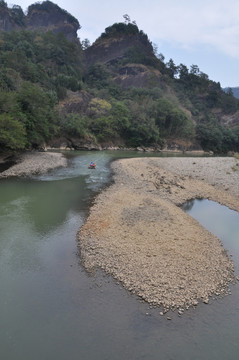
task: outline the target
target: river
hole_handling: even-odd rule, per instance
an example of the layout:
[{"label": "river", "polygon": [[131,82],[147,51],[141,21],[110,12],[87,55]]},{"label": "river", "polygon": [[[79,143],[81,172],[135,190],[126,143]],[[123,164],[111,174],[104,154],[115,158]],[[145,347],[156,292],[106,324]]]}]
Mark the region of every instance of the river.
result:
[{"label": "river", "polygon": [[[133,156],[130,152],[78,152],[68,154],[69,162],[68,168],[55,170],[47,174],[26,179],[5,179],[0,182],[0,359],[7,360],[75,360],[83,359],[112,360],[125,359],[129,360],[216,359],[237,360],[239,351],[239,285],[231,285],[232,295],[211,300],[209,305],[201,304],[195,309],[189,309],[181,318],[176,313],[169,313],[170,320],[160,314],[160,309],[151,308],[146,304],[124,290],[121,285],[100,271],[93,274],[85,271],[81,264],[76,235],[78,230],[85,220],[92,202],[99,191],[110,182],[111,176],[109,165],[112,158]],[[239,256],[239,246],[237,242],[226,243],[238,270]],[[89,170],[88,165],[91,160],[96,162],[97,166],[96,170]],[[238,233],[238,217],[233,223],[235,234]],[[217,224],[218,217],[211,221]],[[229,223],[219,226],[224,229]]]}]

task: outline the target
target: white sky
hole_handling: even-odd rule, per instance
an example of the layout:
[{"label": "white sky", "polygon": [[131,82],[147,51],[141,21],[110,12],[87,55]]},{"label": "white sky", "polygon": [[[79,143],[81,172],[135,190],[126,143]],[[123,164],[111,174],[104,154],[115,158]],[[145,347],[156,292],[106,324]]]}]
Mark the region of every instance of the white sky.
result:
[{"label": "white sky", "polygon": [[[210,79],[221,83],[222,88],[228,86],[232,87],[239,86],[239,74],[238,70],[239,58],[239,0],[233,0],[119,0],[79,0],[55,0],[54,2],[77,18],[82,28],[78,34],[81,40],[87,38],[92,42],[109,26],[116,22],[124,21],[123,15],[128,14],[132,21],[135,20],[139,28],[147,34],[150,40],[158,46],[158,52],[164,54],[166,63],[171,57],[177,66],[183,62],[189,69],[192,64],[198,65],[200,70],[208,75]],[[17,0],[12,4],[20,5],[24,11],[36,1]],[[11,2],[6,1],[10,7]]]}]

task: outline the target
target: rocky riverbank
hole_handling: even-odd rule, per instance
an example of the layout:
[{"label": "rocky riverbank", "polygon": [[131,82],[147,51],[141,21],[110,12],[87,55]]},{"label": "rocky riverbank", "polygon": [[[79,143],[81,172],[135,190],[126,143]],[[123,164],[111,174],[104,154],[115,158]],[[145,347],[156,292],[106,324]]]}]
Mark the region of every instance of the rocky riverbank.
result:
[{"label": "rocky riverbank", "polygon": [[21,176],[26,177],[35,174],[39,174],[44,173],[54,168],[67,166],[67,161],[65,157],[61,153],[45,152],[29,152],[18,156],[16,159],[16,164],[12,166],[8,169],[0,173],[0,178],[5,178],[17,176]]},{"label": "rocky riverbank", "polygon": [[112,165],[114,173],[114,184],[98,196],[85,225],[79,231],[79,243],[83,263],[86,268],[91,271],[98,267],[115,277],[125,288],[153,305],[162,307],[165,312],[171,309],[178,309],[179,314],[183,313],[184,309],[197,305],[199,301],[208,303],[212,295],[218,295],[227,293],[228,284],[234,281],[233,265],[218,239],[206,230],[178,206],[193,198],[207,198],[224,204],[235,210],[239,211],[239,198],[238,194],[239,178],[239,161],[233,158],[144,158],[140,159],[127,159],[115,161]]}]

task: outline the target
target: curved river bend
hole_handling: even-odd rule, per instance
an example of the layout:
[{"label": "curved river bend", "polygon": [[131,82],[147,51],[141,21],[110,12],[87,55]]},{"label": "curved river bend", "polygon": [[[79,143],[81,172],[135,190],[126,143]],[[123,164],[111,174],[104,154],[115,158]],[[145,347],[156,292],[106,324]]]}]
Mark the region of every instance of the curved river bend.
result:
[{"label": "curved river bend", "polygon": [[[171,321],[167,320],[167,316],[159,316],[160,309],[153,309],[125,291],[119,284],[99,271],[94,274],[87,274],[81,264],[77,248],[76,233],[84,221],[94,197],[110,180],[110,171],[108,165],[113,157],[132,157],[132,153],[104,152],[80,152],[69,155],[69,168],[60,169],[43,176],[38,176],[27,179],[0,180],[0,359],[7,360],[67,360],[86,359],[111,360],[206,359],[238,359],[239,347],[239,289],[237,284],[231,287],[232,295],[212,301],[209,305],[201,304],[196,309],[189,309],[181,318],[175,313],[169,313]],[[231,242],[223,238],[225,248],[229,250],[236,265],[236,271],[239,271],[239,246],[237,237],[239,224],[238,217],[232,223],[224,217],[225,222],[220,221],[220,227],[223,232],[228,225],[232,229],[229,238],[236,238]],[[97,165],[97,170],[88,170],[88,164],[92,159]],[[214,220],[212,215],[211,222],[218,228],[218,215]]]}]

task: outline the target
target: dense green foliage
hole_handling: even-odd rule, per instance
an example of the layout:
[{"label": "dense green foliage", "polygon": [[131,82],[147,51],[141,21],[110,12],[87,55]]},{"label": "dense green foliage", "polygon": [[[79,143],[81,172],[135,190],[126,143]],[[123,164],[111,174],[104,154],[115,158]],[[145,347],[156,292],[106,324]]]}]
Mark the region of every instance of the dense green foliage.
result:
[{"label": "dense green foliage", "polygon": [[148,55],[141,49],[135,46],[133,46],[126,51],[125,56],[121,61],[120,64],[123,65],[127,64],[128,63],[142,64],[147,66],[151,66],[155,68],[160,67],[160,63],[158,59]]},{"label": "dense green foliage", "polygon": [[61,126],[61,130],[66,136],[73,137],[79,137],[84,139],[86,137],[88,129],[88,118],[84,116],[81,117],[77,114],[69,113],[63,120],[62,118]]},{"label": "dense green foliage", "polygon": [[10,10],[11,15],[15,23],[20,26],[25,26],[25,16],[23,11],[21,7],[17,5],[13,5],[13,6]]},{"label": "dense green foliage", "polygon": [[[24,30],[22,31],[8,33],[3,31],[0,36],[0,106],[1,126],[0,149],[18,149],[27,147],[38,146],[49,139],[57,130],[57,115],[55,111],[55,106],[59,99],[63,98],[66,94],[67,89],[74,91],[81,89],[82,67],[79,57],[79,48],[74,44],[66,40],[62,34],[54,35],[52,32],[40,33],[31,32]],[[9,119],[9,127],[6,126],[6,119]],[[19,130],[19,136],[15,135]]]},{"label": "dense green foliage", "polygon": [[125,24],[127,23],[116,23],[106,28],[104,33],[101,34],[101,38],[106,38],[119,37],[123,35],[134,35],[139,33],[139,29],[138,29],[137,25],[131,23]]},{"label": "dense green foliage", "polygon": [[115,38],[119,38],[123,36],[140,35],[142,43],[143,42],[149,42],[148,37],[143,31],[139,29],[135,22],[131,22],[129,17],[128,15],[124,15],[125,21],[124,23],[120,22],[121,23],[115,23],[111,26],[107,27],[103,33],[101,34],[100,38],[96,40],[96,42],[102,40],[100,39]]},{"label": "dense green foliage", "polygon": [[[71,88],[71,83],[77,82],[77,86],[81,87],[81,75],[82,67],[79,61],[79,50],[76,45],[66,40],[62,33],[55,35],[51,32],[41,33],[30,32],[25,30],[21,31],[8,33],[2,32],[0,38],[0,50],[1,54],[0,61],[0,69],[2,74],[8,74],[9,70],[17,72],[21,79],[40,84],[42,86],[55,91],[59,86],[63,86],[67,88]],[[4,85],[4,78],[0,86],[7,87],[11,84],[11,76],[6,76]]]},{"label": "dense green foliage", "polygon": [[212,121],[206,124],[198,124],[196,128],[197,139],[198,139],[203,149],[207,151],[212,151],[215,153],[227,153],[229,150],[239,152],[239,126],[232,129],[224,127],[214,121]]},{"label": "dense green foliage", "polygon": [[26,132],[23,124],[19,121],[9,114],[5,113],[1,113],[3,114],[0,114],[0,143],[3,148],[13,149],[13,150],[17,149],[22,149],[25,147],[26,143]]},{"label": "dense green foliage", "polygon": [[[220,120],[220,115],[230,115],[239,110],[239,102],[231,92],[224,93],[219,84],[212,81],[193,64],[189,70],[183,63],[177,66],[171,58],[166,64],[163,55],[155,56],[146,35],[125,15],[126,23],[117,23],[107,28],[97,41],[97,46],[108,39],[137,36],[138,41],[146,44],[147,52],[143,50],[145,46],[129,46],[121,57],[111,64],[96,63],[87,68],[83,63],[81,46],[68,41],[60,32],[57,36],[51,32],[32,32],[25,30],[10,33],[0,32],[0,150],[17,150],[41,146],[55,136],[93,141],[102,144],[123,144],[130,147],[145,146],[163,147],[165,143],[179,143],[186,147],[197,142],[206,150],[220,153],[230,151],[239,151],[239,127],[230,128],[223,126]],[[151,78],[142,86],[133,85],[123,88],[118,85],[116,79],[121,75],[120,70],[125,67],[134,72],[147,70]],[[20,7],[14,5],[10,11],[20,25],[24,24],[24,15]],[[64,103],[70,102],[71,97],[67,100],[70,91],[72,98],[79,98],[82,104],[64,111]],[[53,4],[47,1],[42,4],[35,4],[30,7],[30,11],[38,10],[39,7],[45,11],[51,11]],[[0,6],[7,6],[3,0]]]},{"label": "dense green foliage", "polygon": [[[220,84],[209,80],[208,76],[200,71],[196,65],[192,65],[190,70],[183,64],[176,66],[171,59],[166,65],[159,59],[150,57],[148,62],[145,54],[138,48],[130,48],[126,52],[124,57],[112,69],[101,64],[96,64],[90,67],[85,79],[90,92],[94,95],[105,99],[112,105],[115,100],[119,101],[127,111],[126,122],[121,134],[127,146],[162,146],[166,142],[183,141],[187,144],[198,142],[204,150],[219,153],[225,153],[230,150],[237,151],[239,147],[238,128],[230,129],[220,125],[220,118],[216,114],[232,114],[239,110],[239,101],[229,93],[225,93],[221,88]],[[113,77],[121,66],[129,63],[144,64],[161,70],[164,80],[163,88],[153,86],[142,88],[131,87],[123,91],[114,84]],[[115,128],[114,118],[119,117],[119,113],[113,116],[110,112],[107,116],[102,114],[95,118],[88,114],[89,129],[100,141],[117,140],[119,132]],[[175,95],[164,93],[167,88],[173,89]],[[117,27],[114,25],[108,32],[112,31]],[[128,26],[123,24],[121,31]]]},{"label": "dense green foliage", "polygon": [[17,91],[2,91],[0,94],[0,126],[1,130],[0,143],[2,148],[19,149],[27,147],[37,147],[50,138],[53,133],[54,135],[56,119],[54,112],[54,106],[56,99],[52,92],[43,91],[38,85],[23,81]]}]

